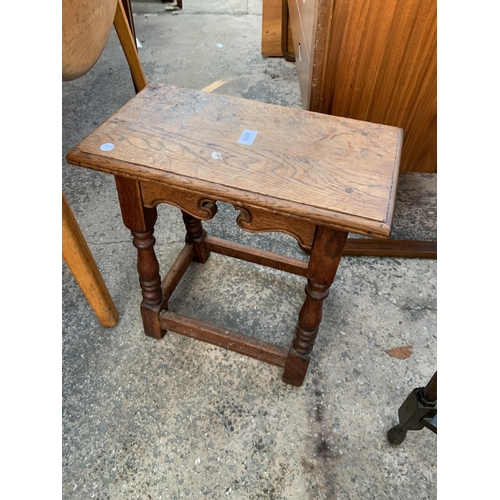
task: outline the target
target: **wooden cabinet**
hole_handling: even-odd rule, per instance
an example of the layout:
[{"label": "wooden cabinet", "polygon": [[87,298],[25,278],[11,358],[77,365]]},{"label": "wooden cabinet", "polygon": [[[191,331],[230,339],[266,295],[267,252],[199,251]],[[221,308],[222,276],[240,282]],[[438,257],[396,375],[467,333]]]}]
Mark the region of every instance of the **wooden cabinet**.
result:
[{"label": "wooden cabinet", "polygon": [[437,172],[437,8],[435,0],[288,0],[291,27],[298,74],[304,108],[313,111],[401,127],[405,133],[401,166],[402,172]]},{"label": "wooden cabinet", "polygon": [[[262,27],[261,52],[263,56],[283,56],[281,36],[282,14],[282,0],[263,0],[262,19]],[[287,50],[289,53],[293,53],[293,39],[290,25],[288,25],[288,39]]]}]

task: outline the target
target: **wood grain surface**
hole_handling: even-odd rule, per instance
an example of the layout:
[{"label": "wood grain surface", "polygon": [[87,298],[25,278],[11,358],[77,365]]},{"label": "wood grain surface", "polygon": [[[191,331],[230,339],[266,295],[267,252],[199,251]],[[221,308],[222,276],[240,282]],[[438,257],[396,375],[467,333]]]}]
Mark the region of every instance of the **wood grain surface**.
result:
[{"label": "wood grain surface", "polygon": [[296,55],[301,42],[302,62],[296,62],[304,109],[404,128],[405,138],[401,163],[401,172],[437,172],[437,0],[409,0],[402,2],[391,0],[354,0],[339,2],[328,0],[288,0]]},{"label": "wood grain surface", "polygon": [[76,79],[82,76],[92,68],[100,56],[108,40],[112,27],[118,0],[63,0],[62,5],[62,78],[64,82]]},{"label": "wood grain surface", "polygon": [[206,323],[167,310],[160,312],[160,321],[164,329],[215,345],[250,357],[277,366],[283,367],[288,353],[286,349],[264,341],[220,327]]},{"label": "wood grain surface", "polygon": [[[213,199],[243,206],[247,204],[293,215],[312,221],[363,234],[386,237],[390,235],[397,182],[402,133],[401,129],[241,99],[212,94],[155,83],[148,86],[67,155],[68,162],[106,172],[195,190]],[[237,143],[245,130],[258,131],[254,141],[251,145]],[[103,152],[100,148],[105,143],[113,144],[113,150]]]},{"label": "wood grain surface", "polygon": [[[425,0],[398,2],[383,0],[366,0],[362,2],[336,3],[330,46],[332,64],[328,64],[327,79],[332,78],[334,89],[330,99],[325,100],[320,106],[329,110],[331,114],[399,126],[405,130],[405,142],[402,154],[401,171],[426,172],[437,172],[437,0]],[[320,103],[311,105],[314,110]]]},{"label": "wood grain surface", "polygon": [[[281,41],[282,15],[282,0],[263,0],[262,15],[261,55],[265,56],[283,56]],[[291,25],[288,25],[288,44],[287,48],[290,53],[294,52]]]}]

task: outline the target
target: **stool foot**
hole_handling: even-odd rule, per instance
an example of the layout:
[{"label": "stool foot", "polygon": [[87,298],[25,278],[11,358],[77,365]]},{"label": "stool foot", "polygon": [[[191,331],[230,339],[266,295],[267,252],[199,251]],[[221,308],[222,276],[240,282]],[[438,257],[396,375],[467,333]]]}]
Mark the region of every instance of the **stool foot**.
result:
[{"label": "stool foot", "polygon": [[303,384],[310,360],[310,355],[306,357],[301,355],[292,348],[290,350],[286,359],[282,380],[285,383],[298,387],[302,386]]},{"label": "stool foot", "polygon": [[152,307],[143,303],[140,308],[144,331],[145,335],[155,339],[160,340],[166,335],[167,331],[161,328],[159,317],[159,313],[163,310],[168,308],[160,306],[156,307]]}]

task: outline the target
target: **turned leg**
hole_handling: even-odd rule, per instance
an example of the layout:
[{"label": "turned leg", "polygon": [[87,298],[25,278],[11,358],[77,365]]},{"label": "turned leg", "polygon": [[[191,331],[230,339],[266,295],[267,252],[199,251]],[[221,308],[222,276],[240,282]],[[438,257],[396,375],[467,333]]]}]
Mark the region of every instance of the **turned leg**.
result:
[{"label": "turned leg", "polygon": [[186,229],[186,236],[185,241],[192,244],[195,254],[193,260],[200,263],[205,263],[208,259],[210,255],[210,251],[206,248],[205,241],[207,234],[203,228],[201,220],[194,217],[183,211],[182,213],[184,222]]},{"label": "turned leg", "polygon": [[161,280],[159,272],[159,264],[154,251],[155,239],[153,235],[157,214],[156,208],[147,208],[143,206],[139,183],[133,180],[116,176],[115,179],[124,223],[131,231],[133,238],[133,243],[137,250],[138,254],[137,266],[143,298],[141,305],[141,314],[146,335],[161,340],[167,331],[161,329],[159,319],[160,310],[167,308],[167,303],[163,297],[161,287]]},{"label": "turned leg", "polygon": [[316,232],[307,271],[307,284],[305,288],[306,298],[300,311],[294,337],[285,365],[283,376],[283,381],[292,385],[301,386],[305,377],[316,338],[322,318],[322,308],[323,302],[328,296],[330,287],[334,279],[348,233],[324,227],[318,226]]}]

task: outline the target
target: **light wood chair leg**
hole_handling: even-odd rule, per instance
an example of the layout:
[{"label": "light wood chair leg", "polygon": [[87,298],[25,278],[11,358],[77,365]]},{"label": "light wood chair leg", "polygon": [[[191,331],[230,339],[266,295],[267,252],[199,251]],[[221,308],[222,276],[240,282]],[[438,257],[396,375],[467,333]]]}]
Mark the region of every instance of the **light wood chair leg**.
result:
[{"label": "light wood chair leg", "polygon": [[113,327],[118,323],[119,314],[108,290],[100,273],[71,208],[63,192],[62,197],[62,243],[63,257],[65,261],[80,287],[90,305],[103,327]]},{"label": "light wood chair leg", "polygon": [[114,21],[114,25],[131,71],[132,76],[136,90],[140,92],[147,84],[143,69],[138,54],[136,40],[132,32],[122,0],[118,0]]}]

